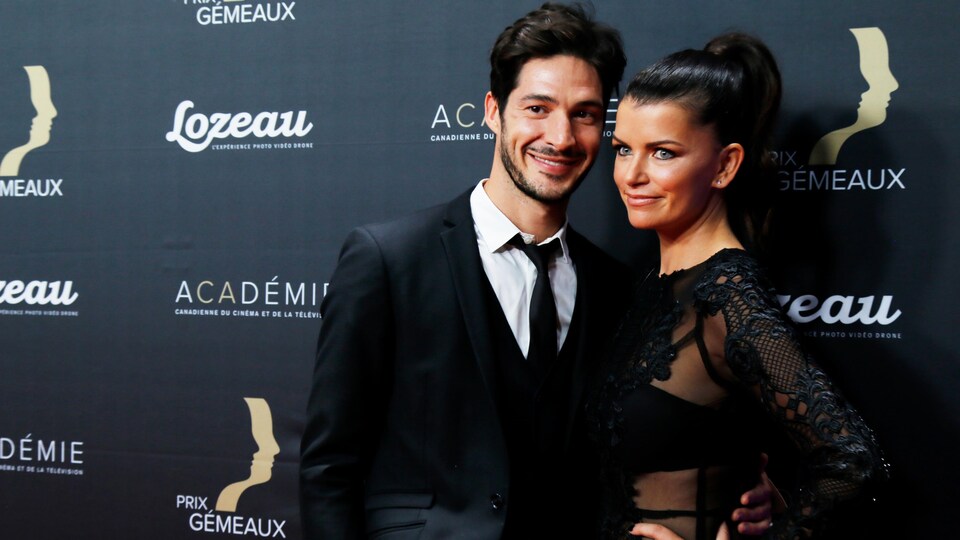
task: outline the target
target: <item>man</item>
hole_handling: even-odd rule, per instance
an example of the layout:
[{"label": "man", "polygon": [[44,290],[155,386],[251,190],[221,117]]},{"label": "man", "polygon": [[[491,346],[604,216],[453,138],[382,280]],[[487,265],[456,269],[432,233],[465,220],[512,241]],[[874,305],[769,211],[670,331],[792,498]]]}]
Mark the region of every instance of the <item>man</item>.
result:
[{"label": "man", "polygon": [[[589,170],[599,150],[606,106],[626,64],[617,32],[594,22],[578,8],[546,4],[503,31],[491,53],[491,89],[485,100],[485,122],[497,137],[490,177],[449,203],[396,221],[355,229],[346,240],[322,310],[324,317],[302,448],[301,511],[306,538],[497,538],[590,537],[594,526],[594,473],[578,419],[590,370],[599,359],[598,350],[621,314],[609,304],[627,295],[628,271],[565,224],[568,199]],[[554,245],[541,274],[532,245]],[[550,305],[546,340],[538,311]]]}]

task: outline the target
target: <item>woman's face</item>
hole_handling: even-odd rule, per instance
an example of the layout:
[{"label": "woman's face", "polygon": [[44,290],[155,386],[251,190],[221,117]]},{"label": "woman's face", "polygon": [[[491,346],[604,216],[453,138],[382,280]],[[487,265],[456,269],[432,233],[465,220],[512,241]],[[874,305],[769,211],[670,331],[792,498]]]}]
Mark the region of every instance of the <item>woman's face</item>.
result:
[{"label": "woman's face", "polygon": [[614,179],[626,207],[629,221],[633,227],[677,235],[705,221],[722,202],[721,191],[734,176],[740,159],[734,159],[731,175],[730,150],[742,152],[739,145],[720,146],[713,125],[701,125],[690,111],[671,101],[641,105],[629,99],[619,105],[613,141],[615,152]]}]

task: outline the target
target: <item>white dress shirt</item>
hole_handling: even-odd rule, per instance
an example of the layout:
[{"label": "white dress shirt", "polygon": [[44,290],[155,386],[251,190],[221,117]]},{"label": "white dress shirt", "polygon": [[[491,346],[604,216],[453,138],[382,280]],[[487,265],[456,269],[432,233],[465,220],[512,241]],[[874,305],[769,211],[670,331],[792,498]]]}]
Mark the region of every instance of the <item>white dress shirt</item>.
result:
[{"label": "white dress shirt", "polygon": [[[498,299],[508,323],[524,356],[528,353],[530,338],[529,317],[530,305],[537,274],[536,266],[523,251],[508,243],[519,232],[528,244],[534,240],[533,235],[519,230],[492,202],[483,187],[483,179],[471,193],[470,202],[479,251],[485,273]],[[554,252],[547,262],[551,288],[556,303],[559,325],[557,331],[557,351],[562,345],[568,332],[576,298],[577,278],[566,240],[567,222],[555,234],[540,243],[544,244],[558,237],[562,249]]]}]

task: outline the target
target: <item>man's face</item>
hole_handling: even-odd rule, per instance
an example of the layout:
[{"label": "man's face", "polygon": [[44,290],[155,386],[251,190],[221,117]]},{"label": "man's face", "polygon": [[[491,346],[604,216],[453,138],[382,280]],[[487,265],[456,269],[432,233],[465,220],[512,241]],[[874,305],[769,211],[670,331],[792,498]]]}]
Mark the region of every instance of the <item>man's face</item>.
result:
[{"label": "man's face", "polygon": [[598,153],[605,113],[600,79],[595,69],[584,60],[571,56],[559,55],[554,57],[531,59],[525,64],[518,75],[517,86],[509,95],[506,104],[498,104],[489,93],[486,100],[486,122],[497,135],[497,148],[491,180],[512,182],[517,189],[530,198],[545,203],[565,202],[588,172]]}]

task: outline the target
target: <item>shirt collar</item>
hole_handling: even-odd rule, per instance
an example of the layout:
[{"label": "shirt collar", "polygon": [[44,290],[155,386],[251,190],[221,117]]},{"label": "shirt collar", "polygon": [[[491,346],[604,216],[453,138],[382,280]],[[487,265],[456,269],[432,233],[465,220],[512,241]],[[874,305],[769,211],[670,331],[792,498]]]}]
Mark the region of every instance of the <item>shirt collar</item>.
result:
[{"label": "shirt collar", "polygon": [[[493,202],[483,188],[486,179],[480,181],[471,194],[470,201],[472,214],[478,236],[483,240],[487,250],[491,253],[501,251],[516,234],[520,233],[526,242],[532,235],[521,231],[513,223]],[[566,240],[568,220],[567,219],[555,234],[540,243],[545,243],[559,237],[562,249],[560,259],[567,263],[570,259]]]}]

